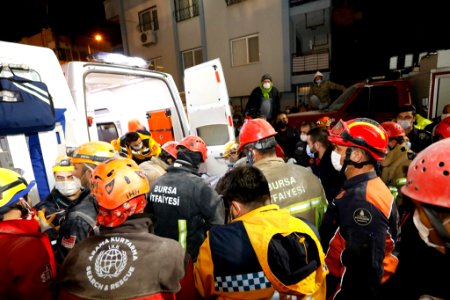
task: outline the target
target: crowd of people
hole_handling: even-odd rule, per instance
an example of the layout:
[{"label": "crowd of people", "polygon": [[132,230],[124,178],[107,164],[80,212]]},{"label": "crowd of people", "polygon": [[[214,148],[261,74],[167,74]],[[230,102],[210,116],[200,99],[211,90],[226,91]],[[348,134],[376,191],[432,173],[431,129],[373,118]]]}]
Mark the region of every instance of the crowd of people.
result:
[{"label": "crowd of people", "polygon": [[380,123],[363,117],[345,121],[326,118],[302,124],[300,128],[290,127],[287,113],[280,111],[278,93],[269,74],[264,74],[246,109],[247,120],[242,124],[237,139],[226,144],[223,153],[228,169],[213,185],[199,174],[200,165],[207,160],[207,145],[201,137],[190,134],[178,142],[172,141],[159,145],[144,126],[136,122],[125,135],[110,142],[91,141],[78,146],[73,152],[57,157],[53,170],[55,184],[49,195],[33,206],[27,196],[36,183],[29,183],[16,171],[0,168],[0,226],[1,276],[0,299],[360,299],[450,299],[450,291],[445,274],[449,266],[450,236],[450,115],[450,105],[445,106],[440,120],[421,124],[413,106],[401,107],[395,119]]}]

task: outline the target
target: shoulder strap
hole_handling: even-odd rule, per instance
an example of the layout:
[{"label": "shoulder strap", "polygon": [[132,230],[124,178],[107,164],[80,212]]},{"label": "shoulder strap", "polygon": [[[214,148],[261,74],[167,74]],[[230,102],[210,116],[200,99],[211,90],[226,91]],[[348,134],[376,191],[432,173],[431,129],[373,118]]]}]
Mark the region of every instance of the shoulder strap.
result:
[{"label": "shoulder strap", "polygon": [[74,211],[76,212],[71,212],[71,215],[80,217],[84,220],[93,228],[95,236],[99,234],[99,227],[97,226],[97,222],[91,217],[85,213],[84,213],[80,211]]}]

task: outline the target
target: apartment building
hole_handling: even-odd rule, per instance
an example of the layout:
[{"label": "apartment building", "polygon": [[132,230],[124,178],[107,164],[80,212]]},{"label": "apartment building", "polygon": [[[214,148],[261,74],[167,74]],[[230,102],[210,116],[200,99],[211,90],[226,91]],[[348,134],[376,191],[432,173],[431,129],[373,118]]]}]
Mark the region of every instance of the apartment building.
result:
[{"label": "apartment building", "polygon": [[104,1],[106,18],[120,23],[124,54],[141,57],[152,62],[152,68],[172,75],[180,91],[184,91],[183,82],[183,69],[216,58],[220,58],[233,108],[238,111],[245,106],[247,98],[254,87],[258,85],[262,74],[268,73],[272,75],[274,84],[282,93],[282,108],[298,106],[307,90],[304,85],[312,80],[312,74],[319,70],[328,78],[330,69],[331,46],[330,23],[331,0],[149,0],[108,0]]}]

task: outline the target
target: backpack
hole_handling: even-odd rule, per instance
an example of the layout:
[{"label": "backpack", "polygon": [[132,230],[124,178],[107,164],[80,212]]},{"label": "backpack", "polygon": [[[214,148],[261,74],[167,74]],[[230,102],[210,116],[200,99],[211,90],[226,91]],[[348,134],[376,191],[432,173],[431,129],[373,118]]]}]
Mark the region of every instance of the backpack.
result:
[{"label": "backpack", "polygon": [[[9,69],[13,76],[9,77],[0,77],[0,135],[21,134],[26,134],[52,130],[54,129],[56,122],[54,104],[51,96],[45,83],[39,81],[35,81],[20,77],[15,75],[10,67]],[[0,74],[3,68],[0,67]]]}]

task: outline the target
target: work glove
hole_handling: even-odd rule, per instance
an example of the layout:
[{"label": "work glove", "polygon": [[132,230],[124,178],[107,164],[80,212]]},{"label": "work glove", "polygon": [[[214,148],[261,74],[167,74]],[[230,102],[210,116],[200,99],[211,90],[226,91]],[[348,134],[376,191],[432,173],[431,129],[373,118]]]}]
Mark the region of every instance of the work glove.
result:
[{"label": "work glove", "polygon": [[58,230],[59,228],[59,226],[55,226],[54,227],[53,222],[56,216],[56,214],[52,214],[47,218],[45,214],[46,210],[45,208],[43,209],[38,211],[37,213],[37,217],[36,217],[40,227],[42,233],[50,229]]}]

